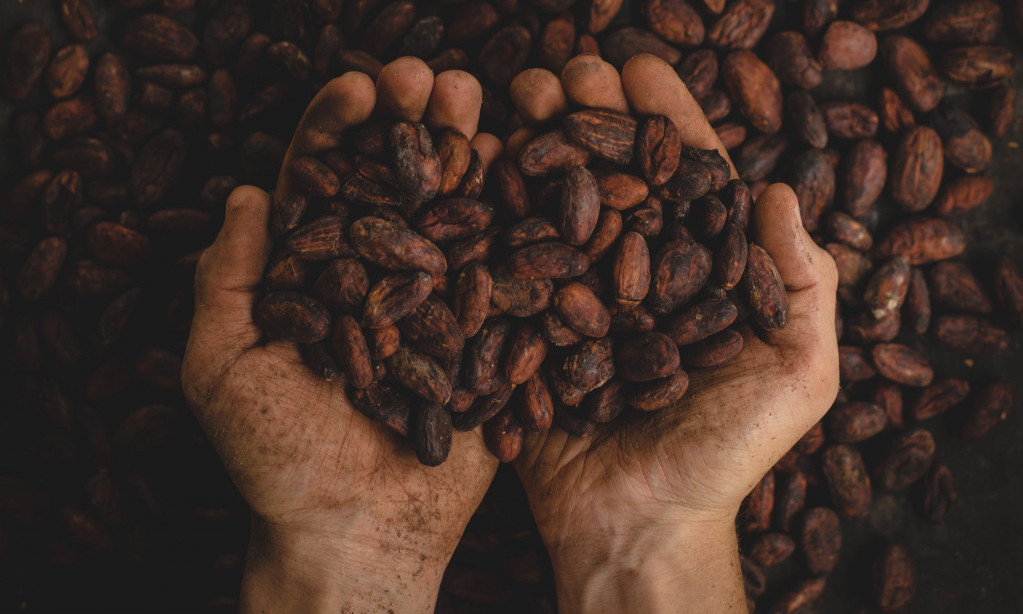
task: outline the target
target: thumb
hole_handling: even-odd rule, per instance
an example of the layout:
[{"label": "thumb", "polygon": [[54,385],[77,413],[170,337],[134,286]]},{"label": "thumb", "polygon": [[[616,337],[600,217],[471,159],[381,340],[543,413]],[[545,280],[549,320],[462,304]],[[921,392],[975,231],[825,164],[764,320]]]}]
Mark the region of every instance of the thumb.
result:
[{"label": "thumb", "polygon": [[754,208],[753,227],[756,242],[770,254],[787,289],[790,306],[790,321],[784,329],[770,333],[766,339],[781,350],[808,351],[812,354],[824,353],[827,358],[833,353],[837,372],[837,343],[834,324],[836,303],[837,271],[833,260],[827,252],[816,245],[802,225],[797,197],[790,187],[784,184],[773,184],[762,193]]},{"label": "thumb", "polygon": [[195,285],[196,304],[190,341],[202,346],[210,345],[223,355],[234,356],[258,341],[260,334],[252,322],[252,308],[271,247],[271,239],[268,229],[270,198],[268,194],[253,186],[240,186],[227,199],[224,224],[215,242],[202,255],[197,266]]}]

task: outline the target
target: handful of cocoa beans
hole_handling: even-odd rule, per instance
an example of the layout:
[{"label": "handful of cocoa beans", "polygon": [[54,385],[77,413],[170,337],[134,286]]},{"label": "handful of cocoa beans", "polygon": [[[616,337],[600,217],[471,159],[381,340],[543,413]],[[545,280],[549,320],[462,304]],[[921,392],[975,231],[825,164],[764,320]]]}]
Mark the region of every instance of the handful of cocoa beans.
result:
[{"label": "handful of cocoa beans", "polygon": [[483,166],[465,135],[450,129],[433,135],[420,123],[377,120],[354,129],[349,150],[293,159],[284,170],[298,191],[274,202],[270,225],[278,245],[265,274],[266,293],[255,309],[255,318],[267,339],[299,342],[307,366],[326,379],[343,376],[356,409],[412,440],[421,463],[437,466],[447,458],[453,428],[465,432],[483,424],[487,446],[497,458],[508,463],[520,452],[524,430],[545,431],[555,422],[572,435],[586,437],[627,410],[656,411],[680,402],[689,387],[689,369],[715,367],[732,359],[743,348],[743,335],[730,326],[749,317],[762,330],[779,330],[788,322],[788,297],[770,255],[746,237],[753,201],[749,190],[718,152],[683,146],[677,127],[663,115],[639,120],[621,112],[589,108],[567,115],[560,128],[528,142],[516,158],[498,160],[485,183]]}]

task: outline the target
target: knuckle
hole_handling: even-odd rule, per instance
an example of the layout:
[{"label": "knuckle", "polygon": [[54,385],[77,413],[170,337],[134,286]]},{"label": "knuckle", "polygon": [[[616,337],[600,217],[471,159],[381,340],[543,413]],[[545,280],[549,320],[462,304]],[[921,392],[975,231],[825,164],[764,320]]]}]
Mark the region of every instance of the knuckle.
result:
[{"label": "knuckle", "polygon": [[235,188],[229,196],[227,200],[226,207],[227,212],[233,211],[247,207],[263,199],[267,198],[267,194],[259,188],[251,185],[243,185]]}]

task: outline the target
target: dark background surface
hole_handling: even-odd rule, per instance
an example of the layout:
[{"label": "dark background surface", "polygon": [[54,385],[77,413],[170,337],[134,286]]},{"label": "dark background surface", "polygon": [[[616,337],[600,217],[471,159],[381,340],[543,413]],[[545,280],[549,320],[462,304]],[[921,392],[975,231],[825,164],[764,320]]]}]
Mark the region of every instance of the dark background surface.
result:
[{"label": "dark background surface", "polygon": [[[843,614],[874,612],[869,590],[869,569],[874,554],[884,539],[907,543],[918,571],[917,595],[907,612],[1001,614],[1023,610],[1023,428],[1019,401],[1023,372],[1022,335],[1016,329],[1013,348],[1006,355],[969,362],[933,343],[925,345],[939,376],[965,377],[976,385],[991,379],[1006,379],[1018,384],[1015,414],[980,441],[967,441],[957,436],[966,404],[926,422],[937,442],[936,462],[946,463],[955,475],[959,498],[949,518],[938,524],[926,522],[920,512],[920,494],[917,487],[896,495],[875,491],[875,501],[868,518],[843,522],[844,544],[837,569],[828,577],[828,588],[811,612]],[[233,518],[228,524],[195,522],[184,526],[166,525],[159,529],[157,554],[168,559],[136,567],[98,562],[68,569],[68,577],[57,576],[28,578],[35,589],[61,603],[78,603],[82,609],[94,610],[92,604],[118,604],[117,592],[152,595],[152,611],[175,610],[196,606],[182,603],[181,582],[226,585],[236,581],[238,569],[191,568],[196,552],[175,552],[175,544],[185,543],[181,536],[191,531],[187,544],[209,531],[210,542],[242,543],[247,529],[245,518]],[[982,274],[998,256],[1008,253],[1018,264],[1023,264],[1023,124],[1020,120],[1023,91],[1018,85],[1017,117],[1005,138],[997,143],[989,174],[996,179],[996,191],[988,202],[960,219],[970,240],[965,258]],[[39,19],[50,25],[56,51],[67,38],[54,13],[54,2],[0,0],[0,40],[4,45],[13,29],[28,19]],[[0,610],[44,611],[48,599],[23,601],[16,579],[35,572],[32,567],[22,568],[9,550],[2,568],[15,573],[0,581],[0,590],[13,592],[0,596]],[[829,74],[815,96],[824,101],[842,91],[873,100],[876,85],[865,72]],[[508,505],[526,505],[508,467],[502,467],[495,486],[503,488]],[[15,178],[7,146],[0,148],[0,188],[6,189]],[[796,568],[791,564],[781,566],[770,575],[780,589]],[[0,130],[6,131],[12,109],[0,96]],[[1008,24],[1009,39],[1004,41],[1020,56],[1020,38]],[[868,466],[884,442],[863,449]],[[91,54],[105,46],[102,36],[88,46]],[[222,476],[210,476],[214,482],[222,482]],[[68,583],[72,573],[79,581]]]}]

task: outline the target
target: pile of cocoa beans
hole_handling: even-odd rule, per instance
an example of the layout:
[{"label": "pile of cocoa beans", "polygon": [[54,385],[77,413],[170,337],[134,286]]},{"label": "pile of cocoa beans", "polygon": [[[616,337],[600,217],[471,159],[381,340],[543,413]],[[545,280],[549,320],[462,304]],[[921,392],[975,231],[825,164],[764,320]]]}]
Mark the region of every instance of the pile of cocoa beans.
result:
[{"label": "pile of cocoa beans", "polygon": [[[1015,127],[1014,53],[1007,43],[1023,33],[1023,2],[896,0],[729,0],[267,0],[52,0],[1,6],[4,135],[9,146],[0,159],[0,370],[7,400],[0,436],[0,561],[5,573],[0,609],[233,610],[246,540],[247,512],[181,397],[180,364],[191,316],[193,265],[217,232],[227,194],[239,183],[274,186],[292,132],[311,97],[332,77],[356,69],[375,77],[384,63],[402,55],[420,56],[436,71],[459,67],[476,74],[484,86],[483,128],[505,137],[521,125],[508,98],[508,83],[525,67],[559,70],[575,53],[597,53],[618,67],[637,52],[653,53],[675,66],[718,132],[753,197],[770,181],[787,181],[797,190],[806,227],[835,258],[841,275],[839,318],[843,389],[835,408],[755,488],[738,519],[750,600],[762,612],[792,612],[817,600],[895,610],[913,597],[913,569],[927,554],[894,544],[875,549],[873,578],[825,582],[853,564],[848,536],[861,538],[873,498],[908,502],[913,523],[937,522],[956,513],[955,467],[944,462],[968,447],[950,429],[967,439],[986,437],[1015,407],[1012,385],[947,369],[954,357],[980,365],[1016,360],[1023,300],[1018,251],[990,261],[966,245],[997,186],[984,172],[1001,137]],[[554,611],[552,576],[520,489],[504,468],[465,535],[445,579],[438,612]],[[639,233],[655,257],[660,245],[677,240],[677,205],[641,206],[622,215],[623,237]],[[528,176],[530,205],[543,212],[561,193]],[[503,162],[479,183],[489,191],[519,166]],[[620,322],[606,275],[596,295]],[[490,200],[504,234],[512,221],[499,197]],[[577,282],[593,293],[597,281],[583,272]]]},{"label": "pile of cocoa beans", "polygon": [[569,114],[560,127],[525,144],[517,160],[498,160],[487,190],[481,163],[465,135],[449,128],[434,138],[422,123],[380,121],[354,129],[345,140],[351,148],[293,160],[284,171],[298,189],[274,203],[270,224],[280,246],[266,274],[267,293],[255,309],[255,320],[268,340],[297,341],[312,372],[328,380],[343,375],[355,408],[412,439],[420,462],[435,467],[448,457],[453,427],[464,432],[482,425],[489,450],[502,462],[512,462],[521,450],[524,430],[545,432],[555,421],[570,434],[587,437],[628,408],[653,412],[677,404],[689,389],[688,369],[722,365],[742,351],[743,336],[728,327],[739,318],[738,304],[762,331],[780,330],[788,322],[789,308],[785,287],[769,254],[745,237],[754,200],[719,152],[683,146],[679,131],[667,116],[652,116],[641,123],[627,113],[592,108]]}]

